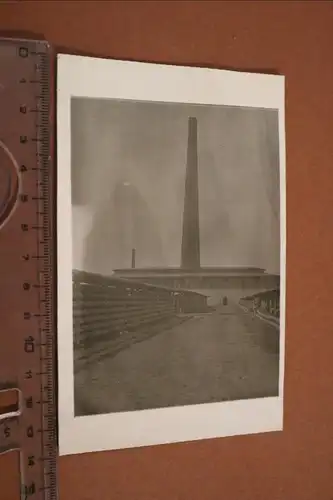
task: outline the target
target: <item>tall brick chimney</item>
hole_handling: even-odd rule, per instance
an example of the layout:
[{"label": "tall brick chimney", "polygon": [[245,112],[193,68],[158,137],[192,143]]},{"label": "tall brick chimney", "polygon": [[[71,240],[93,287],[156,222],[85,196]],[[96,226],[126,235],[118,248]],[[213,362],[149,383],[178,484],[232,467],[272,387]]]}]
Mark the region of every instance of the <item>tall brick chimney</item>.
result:
[{"label": "tall brick chimney", "polygon": [[200,241],[199,218],[199,202],[198,179],[198,164],[197,141],[197,119],[191,116],[188,121],[188,134],[187,157],[184,204],[182,241],[181,252],[181,269],[196,270],[200,269]]},{"label": "tall brick chimney", "polygon": [[135,248],[132,249],[131,264],[131,268],[134,269],[135,269],[136,265],[136,252]]}]

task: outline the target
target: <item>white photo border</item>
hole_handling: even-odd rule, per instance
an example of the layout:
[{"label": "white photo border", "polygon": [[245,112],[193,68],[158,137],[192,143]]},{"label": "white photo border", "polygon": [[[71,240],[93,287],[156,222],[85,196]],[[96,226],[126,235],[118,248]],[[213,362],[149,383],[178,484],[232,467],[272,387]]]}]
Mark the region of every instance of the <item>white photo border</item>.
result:
[{"label": "white photo border", "polygon": [[[286,233],[285,125],[285,76],[256,74],[219,70],[122,61],[67,55],[58,55],[57,96],[57,246],[58,284],[58,396],[59,454],[64,455],[171,443],[283,430],[283,404],[285,349]],[[71,97],[103,98],[221,105],[277,109],[279,116],[280,206],[280,339],[279,396],[275,397],[147,410],[79,417],[74,417],[73,309],[72,304],[71,159]]]}]

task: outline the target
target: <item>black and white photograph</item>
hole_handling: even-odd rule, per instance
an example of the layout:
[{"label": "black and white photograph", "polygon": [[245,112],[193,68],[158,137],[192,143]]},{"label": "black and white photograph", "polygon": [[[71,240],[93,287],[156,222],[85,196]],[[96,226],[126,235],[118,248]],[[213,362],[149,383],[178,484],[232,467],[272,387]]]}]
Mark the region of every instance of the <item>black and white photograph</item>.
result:
[{"label": "black and white photograph", "polygon": [[[281,135],[281,110],[276,106],[173,102],[169,99],[156,100],[71,94],[67,101],[70,138],[70,182],[68,186],[70,203],[70,245],[66,248],[71,254],[71,345],[66,340],[66,349],[72,349],[72,399],[74,420],[94,419],[99,416],[135,419],[142,423],[145,414],[151,417],[163,435],[163,424],[159,422],[159,412],[173,411],[174,426],[181,411],[192,412],[220,408],[220,421],[224,419],[223,404],[228,405],[231,420],[233,404],[282,400],[283,340],[281,330],[282,314],[281,268],[284,273],[283,235],[285,214],[281,207],[281,178],[281,169],[284,139]],[[189,435],[175,437],[146,442],[139,423],[140,442],[131,446],[186,440]],[[197,429],[192,439],[201,439]],[[62,371],[60,352],[59,371]]]}]

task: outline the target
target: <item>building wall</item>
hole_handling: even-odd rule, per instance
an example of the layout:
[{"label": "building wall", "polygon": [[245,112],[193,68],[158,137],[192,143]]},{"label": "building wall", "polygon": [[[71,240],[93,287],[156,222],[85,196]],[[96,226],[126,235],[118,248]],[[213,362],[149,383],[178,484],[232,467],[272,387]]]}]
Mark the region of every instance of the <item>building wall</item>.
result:
[{"label": "building wall", "polygon": [[246,295],[252,295],[259,292],[272,289],[279,287],[280,277],[269,275],[264,275],[259,277],[234,277],[230,276],[226,277],[195,277],[191,278],[181,277],[177,278],[167,277],[160,278],[151,277],[143,279],[148,283],[173,288],[189,289],[208,296],[207,304],[211,306],[218,305],[226,295],[229,301],[238,303],[240,299]]},{"label": "building wall", "polygon": [[199,293],[207,296],[207,304],[210,306],[215,306],[220,305],[224,297],[227,297],[229,303],[238,303],[241,298],[246,294],[252,295],[265,290],[265,288],[260,286],[254,287],[250,289],[249,288],[245,289],[241,287],[235,285],[227,288],[211,289],[196,289],[195,291]]}]

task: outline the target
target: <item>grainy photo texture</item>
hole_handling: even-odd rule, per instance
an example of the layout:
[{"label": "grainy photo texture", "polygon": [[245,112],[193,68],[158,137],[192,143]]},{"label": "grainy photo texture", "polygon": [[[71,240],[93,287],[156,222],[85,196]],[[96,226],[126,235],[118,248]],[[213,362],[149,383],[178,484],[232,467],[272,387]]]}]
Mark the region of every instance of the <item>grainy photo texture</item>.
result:
[{"label": "grainy photo texture", "polygon": [[280,287],[280,214],[278,110],[269,109],[105,99],[71,98],[71,157],[73,268],[74,380],[75,416],[81,416],[279,396]]}]

